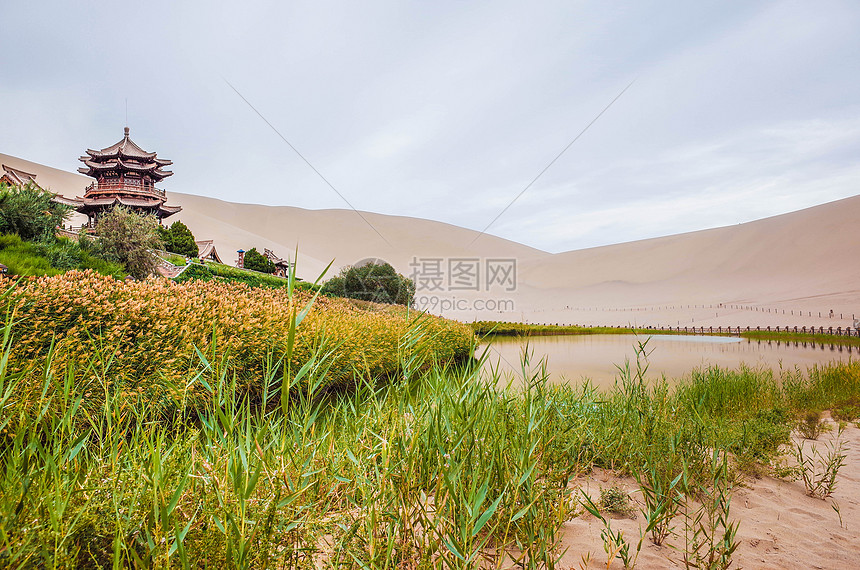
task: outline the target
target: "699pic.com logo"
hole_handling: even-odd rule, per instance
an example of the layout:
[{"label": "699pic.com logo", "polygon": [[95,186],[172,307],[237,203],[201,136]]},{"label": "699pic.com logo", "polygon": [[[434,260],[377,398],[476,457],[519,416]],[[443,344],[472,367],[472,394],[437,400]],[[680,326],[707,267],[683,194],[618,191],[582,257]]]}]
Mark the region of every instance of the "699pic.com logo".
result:
[{"label": "699pic.com logo", "polygon": [[414,297],[414,287],[409,279],[397,273],[391,264],[380,258],[365,258],[350,266],[342,275],[344,288],[352,298],[378,303],[408,305]]}]

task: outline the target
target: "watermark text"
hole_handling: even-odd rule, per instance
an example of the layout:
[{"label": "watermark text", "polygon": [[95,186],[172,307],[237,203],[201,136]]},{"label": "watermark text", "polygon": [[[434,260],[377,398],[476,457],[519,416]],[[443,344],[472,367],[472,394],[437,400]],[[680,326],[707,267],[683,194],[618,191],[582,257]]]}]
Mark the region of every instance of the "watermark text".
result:
[{"label": "watermark text", "polygon": [[515,301],[509,298],[497,299],[492,298],[482,299],[464,299],[453,297],[434,295],[417,295],[414,299],[414,307],[417,309],[438,314],[454,311],[465,312],[478,311],[511,312],[515,310]]}]

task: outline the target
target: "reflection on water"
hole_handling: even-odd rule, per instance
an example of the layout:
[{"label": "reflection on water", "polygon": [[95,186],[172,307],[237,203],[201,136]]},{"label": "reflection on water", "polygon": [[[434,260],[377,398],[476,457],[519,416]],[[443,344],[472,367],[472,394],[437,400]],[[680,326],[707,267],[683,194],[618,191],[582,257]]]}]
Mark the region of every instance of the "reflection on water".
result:
[{"label": "reflection on water", "polygon": [[532,370],[543,357],[547,359],[547,368],[554,382],[580,381],[586,377],[599,387],[611,387],[618,375],[616,365],[623,366],[626,358],[635,369],[635,344],[649,338],[647,344],[649,367],[647,377],[660,378],[662,374],[670,378],[680,378],[696,367],[718,366],[726,368],[738,368],[742,363],[751,367],[766,367],[778,372],[780,368],[805,370],[812,365],[858,357],[858,347],[795,341],[756,340],[733,337],[670,335],[655,335],[650,337],[636,337],[632,335],[570,335],[523,338],[498,337],[488,344],[489,356],[488,365],[498,366],[503,374],[521,376],[521,357],[527,342],[532,355]]}]

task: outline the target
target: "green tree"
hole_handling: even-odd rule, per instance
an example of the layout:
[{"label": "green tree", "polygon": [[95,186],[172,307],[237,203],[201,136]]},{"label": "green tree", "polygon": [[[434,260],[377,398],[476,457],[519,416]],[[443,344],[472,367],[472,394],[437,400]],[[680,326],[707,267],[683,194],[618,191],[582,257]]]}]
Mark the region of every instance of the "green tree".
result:
[{"label": "green tree", "polygon": [[155,256],[149,250],[164,248],[158,231],[159,225],[158,220],[153,215],[141,215],[123,207],[116,207],[110,212],[98,218],[95,230],[98,237],[93,247],[100,257],[122,264],[130,275],[140,280],[155,272],[156,264]]},{"label": "green tree", "polygon": [[345,270],[342,270],[340,274],[332,277],[322,284],[321,293],[326,295],[338,297],[346,297],[345,284]]},{"label": "green tree", "polygon": [[258,252],[255,247],[244,254],[244,268],[268,274],[274,273],[275,269],[275,265],[266,257]]},{"label": "green tree", "polygon": [[169,252],[190,257],[197,257],[198,253],[198,248],[193,235],[189,228],[180,221],[176,221],[167,228],[159,226],[159,233],[164,244],[165,249]]},{"label": "green tree", "polygon": [[385,262],[368,262],[355,266],[349,266],[342,269],[339,275],[328,280],[324,285],[322,291],[328,294],[364,300],[377,303],[410,305],[414,297],[415,289],[413,281],[396,272],[392,266]]},{"label": "green tree", "polygon": [[4,184],[0,184],[0,233],[17,234],[25,241],[53,241],[56,227],[62,225],[68,217],[71,209],[67,206],[52,201],[53,194],[44,190],[31,183],[21,186],[11,186]]}]

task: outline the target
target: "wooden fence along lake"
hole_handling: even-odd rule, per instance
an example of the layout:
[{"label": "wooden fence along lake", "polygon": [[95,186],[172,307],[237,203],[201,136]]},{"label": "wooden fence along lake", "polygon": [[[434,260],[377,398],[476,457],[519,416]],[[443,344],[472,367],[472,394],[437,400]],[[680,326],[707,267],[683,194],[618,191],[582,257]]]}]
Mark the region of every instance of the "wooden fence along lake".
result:
[{"label": "wooden fence along lake", "polygon": [[815,335],[827,335],[851,337],[856,337],[860,338],[860,329],[848,327],[819,327],[811,326],[807,328],[806,326],[763,327],[757,326],[753,328],[749,326],[743,327],[724,327],[720,326],[716,327],[678,327],[668,327],[662,330],[688,333],[691,334],[741,334],[744,332],[764,332],[791,333]]}]

